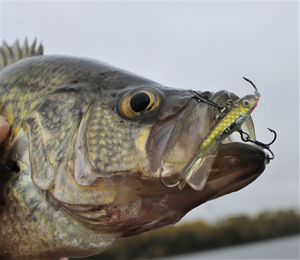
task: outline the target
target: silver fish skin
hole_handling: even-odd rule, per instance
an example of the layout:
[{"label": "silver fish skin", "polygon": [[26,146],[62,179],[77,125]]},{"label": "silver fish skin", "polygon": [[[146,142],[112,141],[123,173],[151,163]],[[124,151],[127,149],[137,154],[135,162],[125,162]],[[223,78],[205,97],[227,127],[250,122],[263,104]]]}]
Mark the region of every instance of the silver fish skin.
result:
[{"label": "silver fish skin", "polygon": [[[58,259],[62,257],[82,257],[100,253],[108,248],[120,238],[128,237],[176,223],[190,210],[208,201],[241,189],[251,183],[264,171],[268,158],[263,150],[255,146],[233,141],[229,137],[219,146],[205,186],[200,192],[187,185],[181,190],[177,188],[169,189],[162,185],[159,178],[161,172],[165,183],[175,183],[184,167],[197,155],[199,146],[216,123],[215,116],[218,109],[204,102],[197,102],[187,90],[166,87],[148,79],[95,60],[62,56],[43,56],[43,47],[28,46],[27,41],[21,49],[17,41],[11,48],[5,43],[0,50],[0,114],[6,117],[11,126],[10,136],[1,147],[0,166],[0,259]],[[228,100],[239,100],[235,94],[223,90],[215,93],[206,91],[200,92],[219,105],[225,105]],[[253,124],[250,117],[243,125],[243,130],[255,139]]]}]

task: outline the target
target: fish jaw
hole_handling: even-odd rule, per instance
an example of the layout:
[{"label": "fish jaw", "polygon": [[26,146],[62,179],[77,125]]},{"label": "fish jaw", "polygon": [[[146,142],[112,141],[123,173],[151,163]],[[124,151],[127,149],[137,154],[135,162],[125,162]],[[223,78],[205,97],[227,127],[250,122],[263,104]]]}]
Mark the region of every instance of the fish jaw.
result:
[{"label": "fish jaw", "polygon": [[151,199],[147,197],[142,208],[154,219],[150,224],[141,226],[141,228],[134,231],[128,231],[122,236],[132,236],[150,230],[162,227],[169,224],[173,224],[180,220],[184,215],[194,208],[206,202],[239,190],[248,185],[261,175],[265,168],[269,156],[261,149],[254,146],[240,143],[231,143],[229,144],[222,144],[220,148],[210,174],[210,176],[203,190],[197,191],[188,186],[181,190],[177,188],[172,189],[164,188],[166,193],[162,194],[158,194]]},{"label": "fish jaw", "polygon": [[[188,212],[192,209],[208,201],[241,189],[248,185],[253,181],[264,171],[267,159],[266,153],[262,150],[254,146],[240,143],[230,143],[228,144],[222,144],[220,148],[205,186],[201,191],[197,191],[188,186],[181,190],[177,188],[169,189],[161,185],[158,177],[150,177],[146,178],[138,173],[134,173],[127,175],[125,179],[120,176],[115,176],[112,180],[111,185],[116,189],[116,198],[114,202],[107,205],[94,206],[89,208],[81,206],[80,210],[76,205],[64,205],[68,210],[81,218],[87,219],[97,224],[97,228],[104,232],[113,233],[122,233],[121,237],[128,237],[176,223]],[[166,181],[174,181],[175,176],[178,176],[178,172],[166,177]]]}]

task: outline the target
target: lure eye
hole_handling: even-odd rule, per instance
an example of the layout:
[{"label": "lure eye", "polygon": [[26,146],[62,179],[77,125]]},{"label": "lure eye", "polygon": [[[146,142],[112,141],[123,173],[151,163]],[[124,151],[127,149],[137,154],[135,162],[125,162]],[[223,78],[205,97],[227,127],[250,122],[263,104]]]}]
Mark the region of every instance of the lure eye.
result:
[{"label": "lure eye", "polygon": [[249,107],[250,105],[250,101],[246,99],[242,101],[242,105],[245,107]]},{"label": "lure eye", "polygon": [[148,87],[142,87],[144,88],[140,88],[134,89],[125,94],[123,98],[119,101],[119,110],[123,116],[124,116],[131,119],[136,119],[144,117],[150,114],[159,107],[161,102],[161,98],[159,94],[155,89]]}]

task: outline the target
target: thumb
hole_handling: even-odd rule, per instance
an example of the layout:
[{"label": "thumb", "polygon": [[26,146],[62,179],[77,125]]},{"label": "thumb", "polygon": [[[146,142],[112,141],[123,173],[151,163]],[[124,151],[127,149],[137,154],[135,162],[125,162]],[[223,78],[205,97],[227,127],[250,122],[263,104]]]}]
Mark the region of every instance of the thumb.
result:
[{"label": "thumb", "polygon": [[9,127],[10,129],[8,122],[7,122],[5,117],[1,116],[0,117],[0,143],[3,142],[3,141],[7,136],[9,132]]}]

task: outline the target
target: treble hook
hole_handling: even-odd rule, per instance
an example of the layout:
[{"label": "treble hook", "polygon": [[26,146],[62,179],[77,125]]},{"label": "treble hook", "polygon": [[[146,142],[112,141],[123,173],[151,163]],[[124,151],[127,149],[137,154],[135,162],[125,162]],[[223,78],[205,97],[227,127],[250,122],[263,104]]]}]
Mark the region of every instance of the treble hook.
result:
[{"label": "treble hook", "polygon": [[[256,140],[251,139],[251,138],[248,133],[245,132],[241,130],[239,130],[240,136],[241,134],[241,139],[245,142],[251,142],[257,145],[263,147],[261,148],[266,149],[271,153],[272,157],[268,159],[273,160],[275,157],[273,153],[270,148],[270,145],[274,143],[277,137],[277,135],[275,131],[269,128],[266,128],[275,135],[274,136],[273,140],[268,144],[265,144]],[[243,135],[246,135],[246,137],[245,139]]]},{"label": "treble hook", "polygon": [[212,101],[206,96],[192,90],[189,90],[187,91],[195,96],[191,98],[195,98],[198,102],[202,101],[208,104],[218,108],[219,109],[223,109],[224,107]]}]

